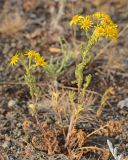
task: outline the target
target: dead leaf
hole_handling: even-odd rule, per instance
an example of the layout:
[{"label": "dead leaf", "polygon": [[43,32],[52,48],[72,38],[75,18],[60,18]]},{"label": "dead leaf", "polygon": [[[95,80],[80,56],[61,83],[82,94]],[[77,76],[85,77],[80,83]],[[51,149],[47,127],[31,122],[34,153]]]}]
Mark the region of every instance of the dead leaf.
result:
[{"label": "dead leaf", "polygon": [[49,50],[49,52],[54,53],[61,53],[61,49],[59,48],[50,47]]}]

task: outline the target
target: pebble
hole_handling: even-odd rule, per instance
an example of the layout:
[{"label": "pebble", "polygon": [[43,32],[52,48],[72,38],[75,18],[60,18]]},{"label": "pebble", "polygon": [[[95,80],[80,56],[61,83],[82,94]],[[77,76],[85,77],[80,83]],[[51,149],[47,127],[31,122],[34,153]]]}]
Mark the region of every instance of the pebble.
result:
[{"label": "pebble", "polygon": [[122,109],[125,107],[128,108],[128,98],[124,98],[126,99],[120,101],[117,105],[118,106]]},{"label": "pebble", "polygon": [[14,107],[16,104],[17,103],[16,100],[10,100],[8,103],[8,107]]},{"label": "pebble", "polygon": [[16,47],[16,43],[11,43],[11,47]]},{"label": "pebble", "polygon": [[16,160],[14,156],[9,156],[8,155],[7,160]]},{"label": "pebble", "polygon": [[8,141],[5,141],[2,146],[4,149],[9,148],[11,145],[12,144]]},{"label": "pebble", "polygon": [[16,124],[18,128],[22,127],[22,122],[21,124],[20,122]]}]

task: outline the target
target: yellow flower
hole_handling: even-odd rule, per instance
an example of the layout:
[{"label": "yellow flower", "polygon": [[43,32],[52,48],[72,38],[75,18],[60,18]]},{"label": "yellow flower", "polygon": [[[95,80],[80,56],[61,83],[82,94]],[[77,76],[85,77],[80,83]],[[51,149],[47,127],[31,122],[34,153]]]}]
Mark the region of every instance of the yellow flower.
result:
[{"label": "yellow flower", "polygon": [[113,41],[117,39],[118,35],[118,32],[117,25],[113,24],[115,23],[111,23],[103,26],[102,25],[100,26],[96,26],[93,34],[95,38],[96,42],[100,37],[104,37],[108,39],[112,39]]},{"label": "yellow flower", "polygon": [[78,24],[80,20],[81,20],[85,17],[82,16],[77,15],[73,16],[72,20],[70,22],[70,26],[72,26],[74,24]]},{"label": "yellow flower", "polygon": [[105,13],[101,12],[97,12],[93,14],[94,19],[101,21],[102,26],[103,25],[111,22],[112,21],[110,16]]},{"label": "yellow flower", "polygon": [[28,58],[36,58],[40,56],[41,55],[37,52],[33,50],[28,50],[30,51],[26,51],[28,52],[24,55],[28,56]]},{"label": "yellow flower", "polygon": [[91,19],[90,16],[86,16],[86,17],[83,18],[85,19],[82,19],[79,25],[81,29],[83,29],[88,30],[92,25],[93,24]]},{"label": "yellow flower", "polygon": [[99,20],[100,19],[104,17],[104,13],[100,12],[97,12],[93,14],[93,16],[94,18]]},{"label": "yellow flower", "polygon": [[96,26],[94,31],[94,35],[99,38],[99,37],[104,36],[104,28],[101,26]]},{"label": "yellow flower", "polygon": [[104,28],[104,33],[106,38],[111,39],[114,41],[115,40],[117,40],[118,36],[118,32],[117,25],[115,24],[109,24],[111,25],[106,25]]},{"label": "yellow flower", "polygon": [[113,23],[112,19],[111,18],[108,14],[101,12],[97,12],[95,13],[91,16],[88,15],[84,17],[79,15],[75,15],[70,22],[70,25],[77,24],[80,28],[81,29],[86,30],[84,31],[88,31],[93,25],[93,34],[91,35],[91,39],[93,43],[99,40],[100,37],[103,37],[107,39],[116,40],[118,36],[118,32],[117,25]]},{"label": "yellow flower", "polygon": [[105,13],[101,12],[97,12],[93,14],[93,17],[98,20],[101,20],[103,18],[110,20],[111,19],[110,16]]},{"label": "yellow flower", "polygon": [[42,67],[46,66],[46,62],[45,62],[43,57],[40,57],[36,59],[35,58],[36,66],[41,66]]},{"label": "yellow flower", "polygon": [[18,54],[15,54],[15,55],[11,57],[10,64],[12,65],[16,65],[17,62],[18,64],[19,58]]},{"label": "yellow flower", "polygon": [[101,23],[102,25],[106,25],[107,23],[111,23],[112,22],[111,18],[107,15],[101,19]]}]

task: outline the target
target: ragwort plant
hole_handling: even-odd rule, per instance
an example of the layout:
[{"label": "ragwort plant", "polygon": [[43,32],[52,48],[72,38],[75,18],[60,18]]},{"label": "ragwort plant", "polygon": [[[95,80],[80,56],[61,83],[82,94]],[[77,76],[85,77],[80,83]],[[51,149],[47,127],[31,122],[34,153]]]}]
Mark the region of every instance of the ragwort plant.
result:
[{"label": "ragwort plant", "polygon": [[[97,12],[92,15],[88,15],[84,17],[85,16],[79,15],[75,15],[70,22],[70,25],[76,25],[83,31],[84,31],[88,40],[87,45],[81,45],[80,49],[81,53],[82,61],[78,64],[76,65],[75,74],[76,81],[74,82],[77,84],[78,90],[78,103],[76,109],[73,113],[70,120],[70,125],[67,136],[66,147],[68,144],[70,139],[71,133],[73,129],[77,119],[78,118],[80,113],[85,107],[85,105],[83,99],[87,89],[91,81],[91,74],[87,75],[84,80],[83,73],[83,72],[85,68],[89,63],[92,59],[92,55],[93,56],[90,52],[91,48],[97,44],[100,38],[104,38],[108,40],[116,41],[118,36],[118,31],[117,26],[112,20],[110,16],[104,13],[98,12]],[[71,102],[73,99],[72,97]],[[98,111],[101,110],[100,108]]]},{"label": "ragwort plant", "polygon": [[[76,83],[78,88],[78,92],[70,91],[68,96],[71,107],[73,111],[72,111],[69,122],[68,127],[68,131],[63,130],[64,137],[65,139],[65,144],[64,146],[70,155],[72,148],[71,141],[71,137],[73,137],[75,127],[77,120],[79,117],[81,112],[86,106],[84,100],[88,86],[90,85],[92,77],[91,74],[86,75],[84,78],[83,73],[84,70],[91,61],[93,56],[90,51],[91,51],[91,48],[97,44],[100,38],[104,38],[108,40],[116,41],[118,36],[118,31],[117,26],[112,20],[110,16],[104,13],[98,12],[97,12],[92,15],[83,16],[79,15],[75,15],[70,22],[70,25],[77,25],[81,30],[85,32],[88,41],[86,45],[81,45],[80,47],[80,51],[82,59],[81,62],[76,65],[75,74],[75,79],[77,79],[73,82]],[[50,74],[50,76],[54,78],[53,79],[57,80],[58,76],[60,75],[67,65],[70,56],[66,56],[66,54],[64,54],[64,58],[61,62],[57,61],[54,63],[52,57],[49,64],[45,62],[43,57],[40,56],[40,54],[33,50],[31,50],[21,54],[16,53],[11,59],[10,64],[14,65],[20,62],[23,66],[25,70],[24,79],[25,77],[25,82],[29,88],[32,99],[32,104],[29,105],[29,108],[32,114],[34,114],[38,124],[37,113],[36,108],[38,107],[38,103],[37,103],[41,95],[41,91],[37,84],[35,76],[34,77],[33,71],[35,71],[37,67],[42,67],[46,72]],[[102,99],[102,103],[100,109],[101,111],[106,101],[106,93]],[[64,123],[62,118],[59,115],[61,123]],[[57,94],[58,96],[56,98],[55,104],[57,104],[57,101],[59,94]],[[58,93],[58,88],[57,88],[56,92]],[[77,98],[77,103],[76,100],[76,96]],[[83,144],[82,142],[81,147]]]},{"label": "ragwort plant", "polygon": [[24,79],[26,84],[28,87],[30,91],[30,94],[32,98],[32,103],[28,106],[31,113],[31,114],[35,116],[37,123],[38,123],[37,113],[38,101],[40,99],[41,95],[41,90],[37,84],[36,78],[34,74],[32,73],[38,68],[36,67],[41,67],[45,68],[47,66],[46,62],[45,62],[43,57],[41,57],[39,53],[33,50],[29,50],[24,53],[17,53],[11,57],[10,64],[14,66],[15,65],[18,63],[22,64],[22,67],[23,65],[25,71],[24,75]]}]

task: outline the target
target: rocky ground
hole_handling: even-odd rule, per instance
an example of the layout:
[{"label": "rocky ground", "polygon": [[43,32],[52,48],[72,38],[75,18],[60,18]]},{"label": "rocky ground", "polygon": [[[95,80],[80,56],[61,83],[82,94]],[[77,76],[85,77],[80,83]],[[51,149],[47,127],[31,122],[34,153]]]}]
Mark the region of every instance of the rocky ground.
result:
[{"label": "rocky ground", "polygon": [[[30,100],[30,96],[29,91],[23,83],[23,72],[22,67],[19,66],[14,68],[10,67],[9,62],[10,57],[18,50],[21,52],[30,49],[35,49],[48,60],[51,55],[55,57],[61,57],[60,48],[60,37],[64,38],[68,42],[67,49],[70,50],[74,49],[78,51],[78,47],[80,43],[84,42],[84,39],[79,31],[77,31],[75,39],[72,33],[72,29],[69,25],[69,21],[74,14],[80,13],[84,15],[93,13],[96,11],[106,11],[118,25],[120,33],[117,44],[110,43],[106,47],[106,43],[101,41],[92,51],[96,56],[89,67],[89,70],[85,70],[85,74],[89,72],[93,75],[91,87],[89,88],[97,93],[102,94],[111,85],[114,89],[114,94],[109,99],[109,105],[105,107],[99,120],[96,118],[95,113],[97,106],[94,106],[94,112],[88,112],[84,116],[84,112],[78,124],[78,128],[82,128],[84,131],[89,133],[100,126],[100,122],[106,123],[110,121],[118,122],[116,129],[120,132],[104,136],[94,136],[89,140],[88,144],[92,144],[98,146],[108,148],[106,142],[108,138],[118,149],[118,153],[124,155],[124,157],[128,156],[128,79],[128,72],[127,74],[128,66],[128,45],[127,41],[128,37],[128,4],[127,0],[111,0],[107,1],[103,0],[97,0],[93,1],[89,0],[78,0],[63,1],[51,0],[47,1],[43,0],[1,0],[0,3],[0,79],[0,160],[19,160],[24,159],[37,160],[35,159],[44,160],[52,160],[56,159],[68,160],[67,156],[63,154],[48,155],[40,146],[36,147],[32,144],[31,140],[34,135],[38,134],[38,130],[34,125],[30,126],[28,134],[24,129],[23,124],[25,120],[29,120],[34,123],[33,118],[29,113],[27,108],[27,104]],[[73,80],[74,74],[74,63],[72,63],[65,74],[59,77],[59,83],[69,87],[71,87],[71,80]],[[48,81],[47,77],[39,71],[38,80],[43,84],[47,83]],[[90,159],[91,160],[95,160],[99,159],[96,154],[90,154],[83,157],[82,160]],[[47,110],[40,110],[39,115],[49,112]],[[50,121],[50,116],[46,116],[46,121]],[[31,154],[32,155],[27,158],[26,154]],[[112,156],[110,156],[109,160],[113,160]],[[42,100],[43,106],[46,103]],[[43,94],[47,95],[47,92]]]}]

